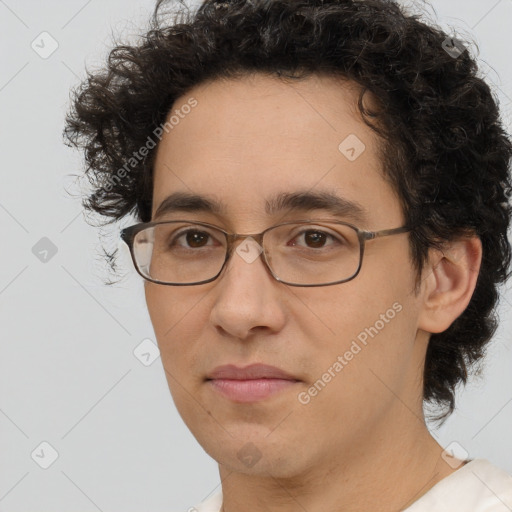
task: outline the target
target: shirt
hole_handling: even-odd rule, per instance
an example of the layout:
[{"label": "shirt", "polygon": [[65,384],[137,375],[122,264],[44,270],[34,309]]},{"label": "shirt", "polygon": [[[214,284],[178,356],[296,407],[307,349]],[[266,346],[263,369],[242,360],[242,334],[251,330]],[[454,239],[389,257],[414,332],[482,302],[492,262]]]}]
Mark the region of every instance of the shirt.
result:
[{"label": "shirt", "polygon": [[[492,464],[488,460],[480,458],[471,460],[449,475],[438,482],[414,503],[402,512],[512,512],[512,476]],[[192,508],[187,510],[195,512],[220,512],[222,501],[222,490]]]}]

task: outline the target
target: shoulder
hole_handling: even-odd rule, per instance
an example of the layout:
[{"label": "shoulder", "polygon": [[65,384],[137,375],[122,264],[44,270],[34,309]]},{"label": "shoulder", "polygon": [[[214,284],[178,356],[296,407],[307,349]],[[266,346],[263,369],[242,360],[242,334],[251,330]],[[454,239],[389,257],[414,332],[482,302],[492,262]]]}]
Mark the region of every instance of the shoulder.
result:
[{"label": "shoulder", "polygon": [[500,468],[494,465],[487,460],[479,458],[471,460],[456,471],[436,484],[425,494],[403,512],[426,512],[432,510],[440,512],[457,510],[459,512],[510,512],[512,508],[512,476]]},{"label": "shoulder", "polygon": [[219,512],[222,504],[222,491],[219,491],[208,498],[199,503],[183,512]]}]

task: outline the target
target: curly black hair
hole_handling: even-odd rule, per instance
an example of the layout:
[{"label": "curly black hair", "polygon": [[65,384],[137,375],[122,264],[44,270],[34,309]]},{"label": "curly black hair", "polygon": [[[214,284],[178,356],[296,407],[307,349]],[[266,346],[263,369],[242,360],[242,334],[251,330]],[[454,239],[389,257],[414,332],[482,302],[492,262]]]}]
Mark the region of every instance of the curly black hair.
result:
[{"label": "curly black hair", "polygon": [[[261,73],[287,80],[299,80],[315,74],[343,77],[360,86],[358,108],[365,122],[374,130],[382,149],[383,174],[398,194],[407,224],[416,226],[410,237],[411,256],[419,278],[430,247],[442,248],[444,241],[476,233],[484,246],[482,263],[474,293],[465,311],[444,332],[431,334],[427,351],[423,379],[423,400],[442,408],[435,420],[442,422],[454,411],[456,385],[465,384],[469,373],[484,356],[486,345],[497,329],[498,284],[510,277],[511,248],[507,235],[512,209],[510,205],[512,142],[503,127],[496,97],[483,79],[478,76],[477,62],[466,47],[434,25],[425,23],[392,0],[206,0],[193,11],[183,3],[171,23],[166,0],[158,0],[148,31],[138,43],[113,47],[105,67],[91,74],[74,90],[64,133],[66,143],[85,150],[86,175],[96,190],[82,201],[84,208],[109,219],[106,225],[132,213],[141,222],[151,221],[152,177],[155,148],[145,152],[143,159],[138,152],[164,124],[175,100],[203,82]],[[366,91],[380,100],[373,112],[362,104]]]}]

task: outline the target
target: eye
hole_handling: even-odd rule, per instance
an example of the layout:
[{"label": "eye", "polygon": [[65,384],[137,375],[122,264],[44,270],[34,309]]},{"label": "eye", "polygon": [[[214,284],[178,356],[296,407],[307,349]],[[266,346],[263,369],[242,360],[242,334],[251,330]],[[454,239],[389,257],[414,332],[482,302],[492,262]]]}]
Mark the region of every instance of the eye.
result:
[{"label": "eye", "polygon": [[308,229],[300,232],[294,239],[290,245],[298,245],[294,240],[302,239],[306,245],[306,247],[316,249],[325,247],[326,242],[329,238],[335,243],[343,243],[342,239],[326,232],[318,229]]},{"label": "eye", "polygon": [[[169,243],[169,247],[171,248],[177,245],[178,247],[193,248],[191,249],[204,247],[209,245],[212,246],[213,244],[208,244],[208,241],[212,241],[215,240],[211,233],[203,230],[199,230],[194,228],[181,231],[177,234],[173,234]],[[182,238],[186,246],[180,243],[176,244],[177,241],[181,240]]]}]

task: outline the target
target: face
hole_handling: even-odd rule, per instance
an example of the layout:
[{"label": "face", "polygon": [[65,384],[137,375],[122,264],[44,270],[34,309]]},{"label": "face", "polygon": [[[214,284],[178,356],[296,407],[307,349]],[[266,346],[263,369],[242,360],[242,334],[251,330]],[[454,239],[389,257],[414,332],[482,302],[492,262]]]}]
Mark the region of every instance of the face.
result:
[{"label": "face", "polygon": [[[396,421],[416,423],[418,418],[395,414],[400,401],[419,411],[421,406],[421,373],[424,344],[417,343],[419,304],[414,289],[414,272],[410,258],[407,233],[367,241],[362,268],[356,278],[346,283],[320,287],[293,287],[274,280],[260,257],[250,263],[234,252],[222,274],[214,282],[193,286],[167,286],[145,282],[146,299],[172,397],[183,420],[206,452],[221,464],[238,472],[293,476],[343,453],[347,458],[357,449],[372,449],[387,432],[397,428]],[[373,231],[403,226],[404,218],[397,197],[383,177],[375,135],[358,116],[356,105],[358,91],[347,82],[316,76],[289,85],[275,78],[258,75],[237,80],[216,81],[196,87],[174,104],[172,113],[181,112],[159,144],[154,171],[153,220],[188,219],[212,223],[233,233],[258,233],[275,224],[296,219],[344,220]],[[273,364],[296,379],[275,393],[261,399],[242,401],[225,396],[206,378],[217,366],[231,364],[243,368],[253,363]],[[350,214],[337,215],[326,209],[295,210],[291,208],[268,215],[264,203],[280,193],[328,192],[361,205],[367,217],[356,222]],[[225,204],[224,212],[177,211],[155,218],[156,210],[168,195],[177,192],[195,194]],[[192,97],[197,102],[193,108],[182,108]]]}]

